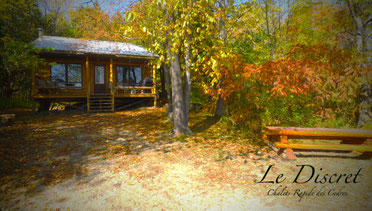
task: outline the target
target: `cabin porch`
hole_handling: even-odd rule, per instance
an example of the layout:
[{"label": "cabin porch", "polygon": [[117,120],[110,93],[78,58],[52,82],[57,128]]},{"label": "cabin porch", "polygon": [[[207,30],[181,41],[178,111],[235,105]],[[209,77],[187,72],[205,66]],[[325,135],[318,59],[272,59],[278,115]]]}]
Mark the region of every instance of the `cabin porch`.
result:
[{"label": "cabin porch", "polygon": [[[120,108],[119,106],[124,99],[131,98],[137,99],[140,102],[142,98],[147,100],[151,99],[156,107],[157,97],[155,79],[155,69],[148,65],[148,60],[141,58],[122,58],[92,55],[87,55],[83,57],[80,55],[65,55],[57,57],[49,54],[45,57],[48,62],[52,62],[53,65],[49,65],[41,66],[37,72],[33,73],[32,82],[33,87],[32,91],[33,101],[45,103],[60,102],[68,102],[83,101],[87,112],[113,111]],[[69,73],[70,65],[75,65],[75,72]],[[75,78],[69,77],[74,73]]]},{"label": "cabin porch", "polygon": [[36,111],[36,103],[37,101],[40,105],[39,109],[44,110],[48,110],[56,104],[61,104],[70,107],[89,112],[102,112],[119,111],[132,106],[142,103],[150,104],[156,106],[156,95],[149,93],[145,94],[122,94],[118,95],[104,94],[94,94],[87,96],[76,95],[74,96],[50,96],[46,95],[34,97],[33,107],[33,111]]}]

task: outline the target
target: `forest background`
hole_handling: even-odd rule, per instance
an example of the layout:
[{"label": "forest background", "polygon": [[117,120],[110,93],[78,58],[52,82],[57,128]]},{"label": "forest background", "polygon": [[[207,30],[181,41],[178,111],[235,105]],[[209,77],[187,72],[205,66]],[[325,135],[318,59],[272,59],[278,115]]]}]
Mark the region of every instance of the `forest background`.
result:
[{"label": "forest background", "polygon": [[357,127],[372,128],[372,94],[371,90],[372,78],[371,64],[372,34],[372,2],[368,0],[318,0],[269,0],[247,1],[219,0],[162,0],[122,1],[102,4],[96,1],[49,0],[0,0],[0,108],[5,109],[11,107],[29,107],[31,99],[31,73],[42,60],[37,57],[37,50],[29,43],[38,37],[38,28],[42,28],[45,35],[128,42],[143,46],[160,57],[153,64],[166,72],[165,85],[168,95],[167,115],[173,120],[173,134],[193,133],[188,126],[189,108],[197,104],[226,123],[226,127],[243,129],[249,134],[260,134],[263,125],[301,126],[308,127]]}]

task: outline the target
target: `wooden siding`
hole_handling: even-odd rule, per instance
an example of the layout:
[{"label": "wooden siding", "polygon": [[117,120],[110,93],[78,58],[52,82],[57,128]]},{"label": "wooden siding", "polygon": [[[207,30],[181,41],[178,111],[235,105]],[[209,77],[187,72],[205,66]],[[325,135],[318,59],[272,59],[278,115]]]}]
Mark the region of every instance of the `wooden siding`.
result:
[{"label": "wooden siding", "polygon": [[[48,87],[41,87],[41,89],[37,90],[33,90],[34,95],[37,96],[43,96],[48,95],[57,96],[61,95],[62,96],[82,96],[86,94],[87,90],[87,85],[86,87],[87,82],[86,77],[86,70],[85,72],[86,66],[85,61],[81,60],[73,59],[53,59],[49,58],[45,60],[48,63],[52,63],[52,62],[56,63],[71,64],[81,64],[82,68],[82,86],[80,87],[53,87],[53,89],[48,89]],[[45,65],[45,64],[39,66],[39,70],[35,73],[35,84],[36,88],[39,87],[37,80],[51,81],[51,65]]]},{"label": "wooden siding", "polygon": [[106,93],[109,93],[109,62],[105,62],[89,61],[89,81],[86,82],[89,84],[90,84],[90,93],[94,93],[94,83],[95,77],[94,70],[95,66],[104,66],[105,68],[105,77]]},{"label": "wooden siding", "polygon": [[[59,98],[57,97],[66,98],[87,97],[88,93],[88,89],[92,93],[94,93],[94,69],[95,65],[101,65],[105,66],[105,73],[106,93],[111,93],[110,78],[110,57],[93,55],[94,56],[88,56],[60,55],[41,55],[47,63],[65,63],[82,64],[82,88],[72,87],[43,87],[39,90],[37,80],[51,81],[51,65],[40,65],[39,70],[35,72],[35,76],[33,80],[34,84],[33,95],[34,98]],[[112,84],[115,88],[117,79],[117,66],[138,66],[142,67],[142,80],[148,77],[153,77],[152,67],[147,64],[149,62],[145,59],[115,58],[111,57],[112,65]],[[119,97],[145,97],[154,96],[154,89],[151,93],[142,94],[139,90],[136,94],[131,94],[130,91],[119,94],[113,93]],[[87,71],[86,65],[88,64],[88,70],[89,74]],[[88,58],[88,63],[87,62],[86,58]]]},{"label": "wooden siding", "polygon": [[[143,63],[135,63],[125,62],[121,62],[115,61],[113,67],[113,83],[116,87],[117,83],[117,67],[120,66],[132,66],[141,67],[142,71],[141,72],[142,81],[143,80],[147,77],[152,77],[151,67],[148,65],[143,61]],[[116,95],[124,97],[132,97],[135,95],[142,96],[142,92],[139,90],[137,90],[137,94],[131,94],[131,90],[129,89],[122,90],[124,89],[120,90],[116,90]],[[148,96],[150,95],[146,94],[144,95]]]},{"label": "wooden siding", "polygon": [[151,68],[149,65],[145,64],[128,63],[118,62],[114,62],[113,68],[114,78],[113,77],[115,85],[116,84],[117,78],[117,67],[120,66],[132,66],[141,67],[142,71],[142,76],[141,74],[142,80],[147,77],[152,77],[152,73]]}]

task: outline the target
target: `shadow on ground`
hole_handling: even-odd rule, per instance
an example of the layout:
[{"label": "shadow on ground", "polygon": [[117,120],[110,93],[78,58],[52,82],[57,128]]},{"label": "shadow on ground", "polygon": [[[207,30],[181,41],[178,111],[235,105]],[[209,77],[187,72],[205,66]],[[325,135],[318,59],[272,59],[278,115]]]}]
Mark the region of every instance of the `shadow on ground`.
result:
[{"label": "shadow on ground", "polygon": [[202,121],[198,122],[191,126],[190,130],[196,133],[199,133],[204,131],[208,129],[217,123],[220,119],[220,117],[210,116],[206,116]]},{"label": "shadow on ground", "polygon": [[[164,115],[160,112],[156,113],[147,109],[139,109],[141,110],[99,114],[73,113],[42,115],[35,115],[32,119],[28,116],[24,118],[18,118],[12,126],[0,128],[0,182],[6,190],[22,188],[26,193],[33,194],[40,192],[49,185],[60,183],[72,179],[76,182],[86,182],[100,174],[99,168],[95,171],[88,170],[87,165],[105,165],[106,160],[118,154],[132,154],[139,144],[142,150],[152,149],[158,145],[149,143],[156,141],[158,137],[164,136],[164,130],[169,129],[163,124]],[[2,199],[12,197],[3,192]]]}]

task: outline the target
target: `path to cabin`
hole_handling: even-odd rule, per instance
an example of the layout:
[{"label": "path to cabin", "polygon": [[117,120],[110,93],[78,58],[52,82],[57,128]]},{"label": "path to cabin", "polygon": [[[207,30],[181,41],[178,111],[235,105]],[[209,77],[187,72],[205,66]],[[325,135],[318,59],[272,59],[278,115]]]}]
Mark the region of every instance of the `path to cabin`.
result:
[{"label": "path to cabin", "polygon": [[[216,121],[201,114],[191,114],[191,125],[196,137],[183,137],[173,141],[169,136],[170,126],[163,115],[164,109],[143,108],[137,110],[100,114],[72,113],[31,116],[27,115],[17,118],[12,126],[0,128],[0,208],[27,210],[55,209],[70,210],[147,210],[156,209],[186,210],[221,209],[232,210],[253,209],[257,210],[268,209],[276,209],[280,210],[293,208],[312,209],[336,208],[352,210],[372,209],[372,169],[371,160],[360,160],[346,156],[331,157],[322,155],[303,157],[293,161],[285,161],[266,148],[261,149],[262,155],[254,153],[260,148],[257,144],[249,144],[238,135],[224,129]],[[268,196],[267,192],[272,188],[280,187],[276,192],[281,192],[283,187],[278,184],[261,184],[257,182],[264,174],[268,167],[273,164],[277,167],[272,169],[275,175],[281,174],[294,176],[298,170],[297,165],[313,165],[321,175],[320,167],[326,168],[327,173],[336,173],[355,174],[356,167],[362,168],[361,182],[356,184],[341,183],[324,185],[325,196],[305,196],[301,198],[297,195],[285,196]],[[282,184],[292,193],[297,189],[309,191],[322,185],[312,182],[294,186],[290,181]],[[267,180],[271,180],[274,176],[268,176]]]}]

